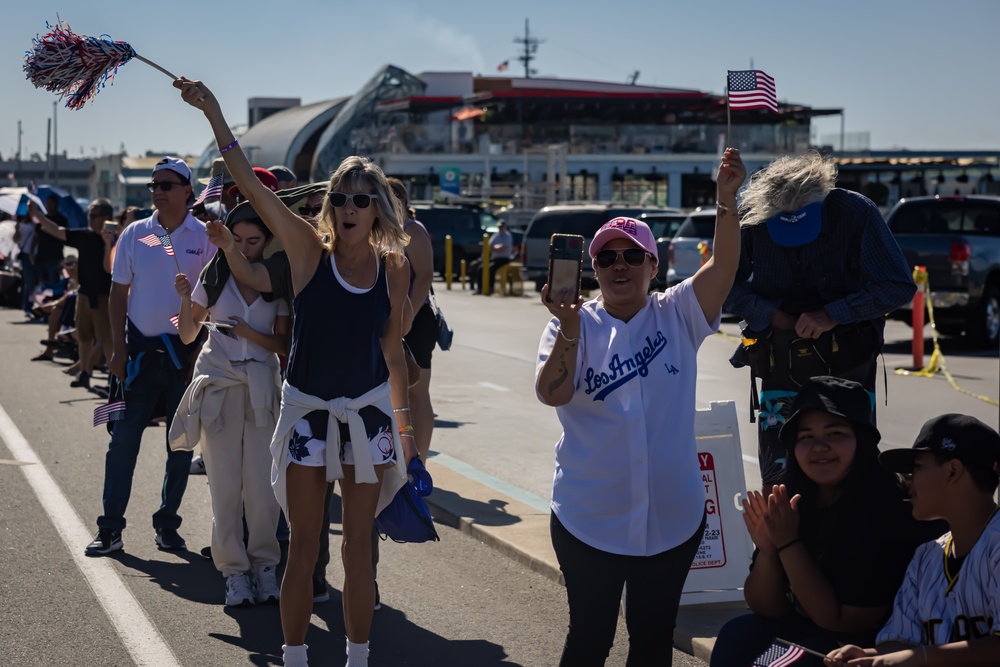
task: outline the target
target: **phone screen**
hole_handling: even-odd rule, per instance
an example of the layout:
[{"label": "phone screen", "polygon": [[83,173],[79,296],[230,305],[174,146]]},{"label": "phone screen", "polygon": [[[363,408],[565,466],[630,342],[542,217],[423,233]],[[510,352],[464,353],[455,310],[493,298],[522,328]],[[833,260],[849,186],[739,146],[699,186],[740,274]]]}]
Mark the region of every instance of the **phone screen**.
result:
[{"label": "phone screen", "polygon": [[108,232],[117,233],[119,230],[119,223],[115,222],[108,221],[103,224],[103,230]]},{"label": "phone screen", "polygon": [[584,236],[575,235],[553,234],[550,240],[549,259],[548,291],[547,300],[552,303],[565,289],[567,292],[566,303],[573,303],[579,298],[582,273],[583,250],[585,242]]}]

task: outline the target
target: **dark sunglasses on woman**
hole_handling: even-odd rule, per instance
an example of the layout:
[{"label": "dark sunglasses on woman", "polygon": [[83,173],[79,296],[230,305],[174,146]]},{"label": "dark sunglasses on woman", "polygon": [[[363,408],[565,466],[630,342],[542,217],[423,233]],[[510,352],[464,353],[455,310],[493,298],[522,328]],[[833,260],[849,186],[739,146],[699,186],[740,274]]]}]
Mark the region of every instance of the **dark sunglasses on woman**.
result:
[{"label": "dark sunglasses on woman", "polygon": [[641,267],[645,262],[648,254],[645,250],[638,248],[629,248],[622,250],[613,250],[609,249],[598,252],[595,257],[595,261],[598,267],[605,269],[609,268],[615,264],[619,257],[623,259],[626,265],[635,268]]},{"label": "dark sunglasses on woman", "polygon": [[350,195],[345,193],[335,192],[328,192],[327,195],[333,207],[338,208],[345,206],[349,197],[351,198],[354,206],[359,209],[368,208],[372,200],[378,199],[378,195],[372,194],[361,193]]},{"label": "dark sunglasses on woman", "polygon": [[306,217],[313,217],[317,216],[321,213],[323,205],[319,204],[312,207],[306,206],[301,206],[297,208],[300,214]]}]

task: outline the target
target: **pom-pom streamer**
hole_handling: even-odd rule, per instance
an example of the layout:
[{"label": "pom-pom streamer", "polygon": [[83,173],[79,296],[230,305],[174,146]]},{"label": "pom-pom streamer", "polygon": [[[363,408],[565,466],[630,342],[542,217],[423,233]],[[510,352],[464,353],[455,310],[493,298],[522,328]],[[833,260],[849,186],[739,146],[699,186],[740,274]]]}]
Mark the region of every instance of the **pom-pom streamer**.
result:
[{"label": "pom-pom streamer", "polygon": [[43,88],[67,97],[66,107],[70,109],[80,109],[98,93],[114,76],[120,66],[135,58],[147,63],[174,79],[178,78],[166,70],[138,55],[127,42],[113,40],[108,36],[95,37],[83,36],[73,33],[66,21],[58,20],[54,26],[46,22],[48,34],[32,39],[32,48],[25,53],[23,68],[27,78],[36,88]]}]

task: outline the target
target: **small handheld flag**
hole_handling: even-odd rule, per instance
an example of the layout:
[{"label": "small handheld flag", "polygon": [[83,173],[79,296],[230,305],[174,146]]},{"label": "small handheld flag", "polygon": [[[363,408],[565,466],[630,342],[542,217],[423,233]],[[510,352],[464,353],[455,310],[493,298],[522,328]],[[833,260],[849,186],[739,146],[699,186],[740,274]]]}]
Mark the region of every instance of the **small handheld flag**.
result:
[{"label": "small handheld flag", "polygon": [[134,58],[146,63],[175,80],[177,76],[141,56],[126,42],[112,40],[109,36],[93,37],[78,35],[72,32],[67,22],[58,19],[54,26],[46,21],[47,34],[33,38],[31,49],[25,53],[23,67],[27,79],[37,88],[43,88],[67,97],[66,107],[70,109],[80,109],[93,99],[109,80],[113,81],[118,68]]},{"label": "small handheld flag", "polygon": [[774,113],[778,113],[775,85],[774,79],[761,70],[744,70],[740,71],[728,71],[728,103],[731,110],[766,108]]},{"label": "small handheld flag", "polygon": [[806,653],[801,647],[782,645],[774,641],[768,648],[753,661],[753,667],[784,667],[795,664]]},{"label": "small handheld flag", "polygon": [[179,313],[169,318],[170,322],[177,328],[179,329]]},{"label": "small handheld flag", "polygon": [[107,404],[99,406],[94,410],[93,417],[93,426],[95,427],[101,424],[106,424],[110,422],[123,420],[125,417],[125,404],[122,385],[113,376],[109,390],[109,399]]},{"label": "small handheld flag", "polygon": [[203,203],[210,199],[220,198],[222,194],[223,180],[222,174],[217,174],[210,179],[206,187],[199,195],[192,205],[192,207]]}]

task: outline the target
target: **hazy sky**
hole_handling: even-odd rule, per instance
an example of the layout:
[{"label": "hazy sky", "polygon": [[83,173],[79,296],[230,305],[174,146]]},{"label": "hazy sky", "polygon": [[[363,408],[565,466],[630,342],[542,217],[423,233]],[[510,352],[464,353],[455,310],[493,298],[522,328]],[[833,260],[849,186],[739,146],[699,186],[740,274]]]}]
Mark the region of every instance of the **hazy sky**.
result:
[{"label": "hazy sky", "polygon": [[[1000,0],[839,0],[822,2],[795,0],[666,0],[618,0],[612,3],[584,0],[461,2],[450,0],[347,2],[340,0],[283,0],[264,10],[265,3],[115,0],[61,3],[5,2],[0,30],[0,83],[6,92],[0,105],[0,156],[11,158],[17,146],[17,120],[23,121],[23,155],[46,152],[46,118],[52,118],[54,95],[29,85],[22,70],[24,52],[58,12],[79,35],[106,35],[129,42],[138,52],[176,74],[205,80],[218,95],[231,124],[245,121],[248,96],[300,97],[306,103],[352,94],[384,64],[391,63],[413,73],[446,69],[494,76],[498,63],[510,60],[510,74],[522,74],[514,38],[523,34],[525,17],[541,40],[536,65],[540,76],[624,81],[637,69],[640,83],[722,92],[726,69],[747,69],[751,61],[775,78],[779,98],[812,106],[845,108],[846,132],[870,131],[872,148],[947,149],[1000,149],[1000,88],[997,83],[1000,60]],[[205,118],[182,103],[167,77],[137,60],[123,66],[114,82],[80,112],[57,107],[58,147],[72,155],[117,151],[122,144],[132,156],[146,151],[199,153],[211,138]],[[839,133],[839,116],[813,122],[818,136]]]}]

